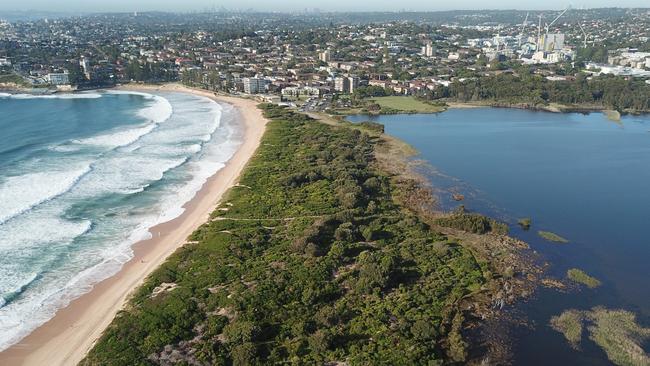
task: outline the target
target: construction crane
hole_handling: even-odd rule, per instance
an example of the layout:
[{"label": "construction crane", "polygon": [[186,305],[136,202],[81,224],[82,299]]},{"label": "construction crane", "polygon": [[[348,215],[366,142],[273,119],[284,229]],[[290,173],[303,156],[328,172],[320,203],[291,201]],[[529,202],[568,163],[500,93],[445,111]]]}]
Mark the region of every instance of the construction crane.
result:
[{"label": "construction crane", "polygon": [[[551,23],[545,23],[544,27],[545,31],[544,35],[546,38],[548,34],[551,26],[557,22],[571,7],[571,5],[570,5],[562,11]],[[538,51],[544,46],[541,37],[541,31],[542,25],[541,27],[542,22],[543,14],[540,14],[539,17],[538,33],[537,42],[537,46],[536,48]]]},{"label": "construction crane", "polygon": [[588,35],[581,24],[582,23],[578,23],[579,26],[582,33],[584,37],[583,46],[585,48],[587,48],[587,43]]},{"label": "construction crane", "polygon": [[571,6],[570,5],[559,14],[550,24],[546,24],[545,27],[545,34],[548,34],[549,32],[549,28],[559,19],[569,10],[570,10]]},{"label": "construction crane", "polygon": [[529,12],[527,12],[525,19],[520,30],[518,45],[519,49],[521,46],[523,34],[523,32],[527,24],[527,21],[529,16]]},{"label": "construction crane", "polygon": [[544,14],[540,13],[539,18],[538,30],[537,37],[536,47],[536,51],[539,51],[541,40],[541,26],[543,15]]}]

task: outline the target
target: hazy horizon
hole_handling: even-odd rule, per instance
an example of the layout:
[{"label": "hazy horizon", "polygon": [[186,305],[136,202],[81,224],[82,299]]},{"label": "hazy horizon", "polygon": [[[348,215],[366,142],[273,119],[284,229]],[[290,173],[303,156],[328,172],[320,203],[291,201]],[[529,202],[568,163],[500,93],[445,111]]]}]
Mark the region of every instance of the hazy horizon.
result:
[{"label": "hazy horizon", "polygon": [[[564,8],[570,4],[575,8],[594,8],[613,7],[611,1],[603,0],[592,0],[575,3],[559,0],[551,0],[533,5],[521,1],[505,0],[493,2],[488,6],[485,2],[481,2],[474,0],[459,0],[449,4],[433,3],[423,0],[406,0],[397,2],[389,0],[363,1],[353,2],[342,0],[335,0],[306,3],[293,0],[279,0],[261,5],[257,0],[228,0],[222,1],[200,0],[188,0],[181,2],[162,2],[154,0],[117,0],[99,3],[80,0],[67,0],[54,3],[50,0],[23,0],[19,8],[13,3],[0,4],[0,11],[36,11],[59,12],[120,12],[143,11],[158,11],[177,12],[200,11],[225,8],[229,10],[284,11],[301,11],[307,9],[312,10],[317,9],[321,11],[437,11],[460,10],[504,10],[508,9],[523,10],[555,10]],[[616,3],[615,7],[623,8],[630,7],[649,7],[646,0],[624,0]]]}]

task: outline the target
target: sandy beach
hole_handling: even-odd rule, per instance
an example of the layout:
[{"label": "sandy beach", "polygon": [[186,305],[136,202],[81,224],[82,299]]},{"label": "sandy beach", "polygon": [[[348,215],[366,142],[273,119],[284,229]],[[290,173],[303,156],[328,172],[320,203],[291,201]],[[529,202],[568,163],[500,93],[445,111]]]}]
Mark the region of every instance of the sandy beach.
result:
[{"label": "sandy beach", "polygon": [[117,88],[122,90],[145,91],[152,92],[161,91],[187,92],[211,98],[215,101],[234,105],[238,111],[244,128],[244,139],[243,143],[226,165],[208,180],[192,200],[184,205],[185,210],[183,214],[174,220],[152,227],[149,232],[156,233],[154,238],[137,243],[133,246],[134,256],[116,275],[96,284],[92,290],[73,301],[66,307],[59,310],[53,318],[19,342],[0,354],[0,365],[6,366],[13,365],[76,365],[85,355],[125,303],[131,292],[141,284],[146,277],[168,258],[174,251],[185,243],[188,236],[199,226],[206,221],[225,192],[236,183],[246,164],[258,147],[265,128],[266,121],[257,107],[257,101],[223,96],[216,96],[211,92],[186,88],[177,84],[169,84],[161,86],[131,86]]}]

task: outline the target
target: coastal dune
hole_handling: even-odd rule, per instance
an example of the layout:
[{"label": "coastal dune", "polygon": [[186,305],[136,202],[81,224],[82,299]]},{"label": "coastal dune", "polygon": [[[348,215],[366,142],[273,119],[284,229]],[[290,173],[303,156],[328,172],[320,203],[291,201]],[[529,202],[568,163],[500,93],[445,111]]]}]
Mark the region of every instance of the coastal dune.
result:
[{"label": "coastal dune", "polygon": [[222,169],[209,178],[193,199],[184,205],[185,212],[175,219],[151,228],[152,238],[133,245],[134,256],[117,274],[95,285],[92,290],[73,301],[66,307],[59,310],[53,318],[19,342],[0,354],[0,365],[74,365],[81,361],[118,312],[125,304],[131,292],[135,289],[178,248],[184,244],[189,235],[207,220],[225,192],[236,183],[241,172],[258,147],[264,132],[266,120],[256,105],[256,101],[216,95],[206,91],[190,89],[174,83],[160,86],[121,87],[125,90],[154,92],[161,91],[186,92],[210,98],[218,102],[231,104],[237,109],[244,131],[243,143]]}]

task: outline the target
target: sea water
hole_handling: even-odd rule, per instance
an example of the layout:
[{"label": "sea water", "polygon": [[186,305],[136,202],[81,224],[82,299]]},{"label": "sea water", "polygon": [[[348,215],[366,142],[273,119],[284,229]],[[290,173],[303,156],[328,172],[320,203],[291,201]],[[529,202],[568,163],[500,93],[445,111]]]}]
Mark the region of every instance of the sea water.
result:
[{"label": "sea water", "polygon": [[[527,315],[530,326],[510,330],[515,364],[542,365],[552,362],[569,365],[608,365],[606,354],[589,340],[583,339],[582,351],[573,350],[562,336],[549,326],[549,319],[567,309],[589,309],[596,305],[633,311],[642,325],[650,326],[650,293],[648,289],[650,254],[650,188],[650,116],[624,116],[620,122],[609,121],[602,113],[580,114],[559,114],[510,109],[480,108],[476,109],[453,109],[437,115],[391,115],[375,117],[353,116],[349,119],[356,122],[370,119],[385,125],[386,132],[408,142],[421,153],[415,158],[425,160],[433,169],[423,170],[438,190],[441,205],[448,210],[462,204],[471,209],[509,222],[513,235],[527,242],[551,264],[546,275],[565,279],[567,268],[581,268],[604,283],[600,288],[564,293],[549,289],[540,288],[535,298],[511,310]],[[536,234],[539,229],[555,232],[569,240],[569,244],[558,244],[545,241]],[[533,225],[529,232],[517,227],[517,219],[531,217]],[[462,193],[465,197],[464,202],[454,202],[452,193]]]},{"label": "sea water", "polygon": [[183,212],[182,206],[191,199],[209,177],[222,168],[243,140],[234,107],[202,97],[180,93],[147,93],[108,91],[42,96],[0,94],[0,350],[6,348],[52,317],[57,310],[90,289],[93,284],[117,272],[133,255],[131,247],[135,242],[151,237],[148,228],[177,217]]}]

